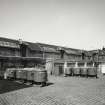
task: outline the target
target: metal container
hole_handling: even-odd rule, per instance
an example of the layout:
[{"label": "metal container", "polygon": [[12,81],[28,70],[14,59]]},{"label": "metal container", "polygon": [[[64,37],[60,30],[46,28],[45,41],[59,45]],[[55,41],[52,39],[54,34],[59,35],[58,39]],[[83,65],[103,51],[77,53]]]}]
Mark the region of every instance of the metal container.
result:
[{"label": "metal container", "polygon": [[97,79],[97,68],[95,67],[89,67],[87,71],[88,76],[95,76]]},{"label": "metal container", "polygon": [[78,67],[74,67],[73,70],[73,76],[76,76],[74,75],[79,76],[80,74],[80,68]]},{"label": "metal container", "polygon": [[22,79],[22,68],[18,68],[16,71],[16,79]]},{"label": "metal container", "polygon": [[21,79],[26,80],[27,80],[27,69],[29,68],[23,68],[21,74],[22,72],[21,77]]},{"label": "metal container", "polygon": [[27,68],[18,68],[16,71],[16,78],[19,79],[23,80],[27,80]]},{"label": "metal container", "polygon": [[35,68],[28,68],[27,73],[27,80],[30,81],[34,81],[34,80],[35,76],[34,78],[35,74]]},{"label": "metal container", "polygon": [[21,73],[22,71],[19,67],[16,71],[16,79],[21,79]]},{"label": "metal container", "polygon": [[88,68],[86,67],[81,67],[80,70],[80,75],[83,76],[87,76],[87,72]]},{"label": "metal container", "polygon": [[47,71],[43,69],[39,69],[35,70],[35,71],[34,75],[35,73],[34,77],[34,81],[37,82],[41,82],[39,83],[45,82],[46,83],[48,79],[47,78]]},{"label": "metal container", "polygon": [[7,78],[11,79],[15,79],[16,77],[16,72],[15,68],[8,68],[5,73],[7,73]]}]

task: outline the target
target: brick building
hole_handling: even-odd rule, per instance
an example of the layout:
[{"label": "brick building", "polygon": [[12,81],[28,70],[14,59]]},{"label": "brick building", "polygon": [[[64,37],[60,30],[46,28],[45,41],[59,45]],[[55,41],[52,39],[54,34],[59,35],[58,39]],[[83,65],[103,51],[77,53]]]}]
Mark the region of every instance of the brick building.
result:
[{"label": "brick building", "polygon": [[52,62],[56,62],[56,61],[62,62],[63,65],[65,61],[71,62],[86,61],[100,61],[100,62],[105,60],[105,51],[104,49],[100,50],[86,51],[78,49],[69,48],[60,46],[46,44],[40,43],[35,43],[29,42],[18,40],[16,40],[5,38],[0,37],[0,71],[6,71],[4,70],[8,67],[32,67],[38,65],[43,64],[48,61],[49,63],[47,64],[49,68],[53,67],[52,64]]},{"label": "brick building", "polygon": [[70,48],[59,46],[51,45],[40,43],[35,43],[23,41],[10,39],[6,38],[2,38],[1,36],[0,41],[0,55],[1,57],[5,56],[4,57],[8,56],[17,57],[36,57],[43,58],[48,59],[46,58],[58,59],[62,59],[77,60],[81,60],[83,59],[81,51],[82,50]]}]

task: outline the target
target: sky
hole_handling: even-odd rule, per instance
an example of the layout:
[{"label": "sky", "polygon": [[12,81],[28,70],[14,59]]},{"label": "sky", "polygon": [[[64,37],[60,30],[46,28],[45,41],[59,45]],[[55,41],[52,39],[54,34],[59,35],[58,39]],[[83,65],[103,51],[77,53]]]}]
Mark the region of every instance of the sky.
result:
[{"label": "sky", "polygon": [[0,37],[4,37],[8,38],[17,39],[15,40],[21,39],[25,41],[36,42],[44,43],[48,44],[64,46],[77,49],[90,50],[99,49],[105,46],[105,0],[0,0]]}]

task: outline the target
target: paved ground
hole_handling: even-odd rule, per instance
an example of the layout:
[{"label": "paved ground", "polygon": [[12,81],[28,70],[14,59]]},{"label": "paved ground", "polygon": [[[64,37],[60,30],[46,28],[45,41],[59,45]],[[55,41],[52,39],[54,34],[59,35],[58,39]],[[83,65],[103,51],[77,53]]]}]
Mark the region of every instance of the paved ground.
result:
[{"label": "paved ground", "polygon": [[[25,84],[20,86],[20,84],[18,83],[13,83],[15,82],[10,83],[11,82],[6,81],[1,80],[0,84],[1,87],[0,88],[8,90],[9,91],[5,91],[1,90],[2,91],[0,95],[0,105],[105,105],[105,76],[99,76],[101,77],[97,79],[95,78],[74,77],[50,77],[49,80],[50,83],[54,83],[48,86],[44,87],[40,87],[35,85],[33,86],[29,85],[25,85]],[[2,81],[5,82],[7,82],[8,84],[5,83],[4,86],[1,84]],[[15,86],[11,85],[13,86],[12,89],[10,84],[14,84]],[[7,86],[8,87],[4,87],[5,86]]]}]

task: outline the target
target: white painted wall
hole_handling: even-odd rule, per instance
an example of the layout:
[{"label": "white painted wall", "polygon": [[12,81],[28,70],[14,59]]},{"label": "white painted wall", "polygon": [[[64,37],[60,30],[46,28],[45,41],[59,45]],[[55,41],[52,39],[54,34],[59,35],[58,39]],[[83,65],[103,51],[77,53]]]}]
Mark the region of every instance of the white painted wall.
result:
[{"label": "white painted wall", "polygon": [[101,72],[104,73],[105,73],[105,64],[101,64]]}]

